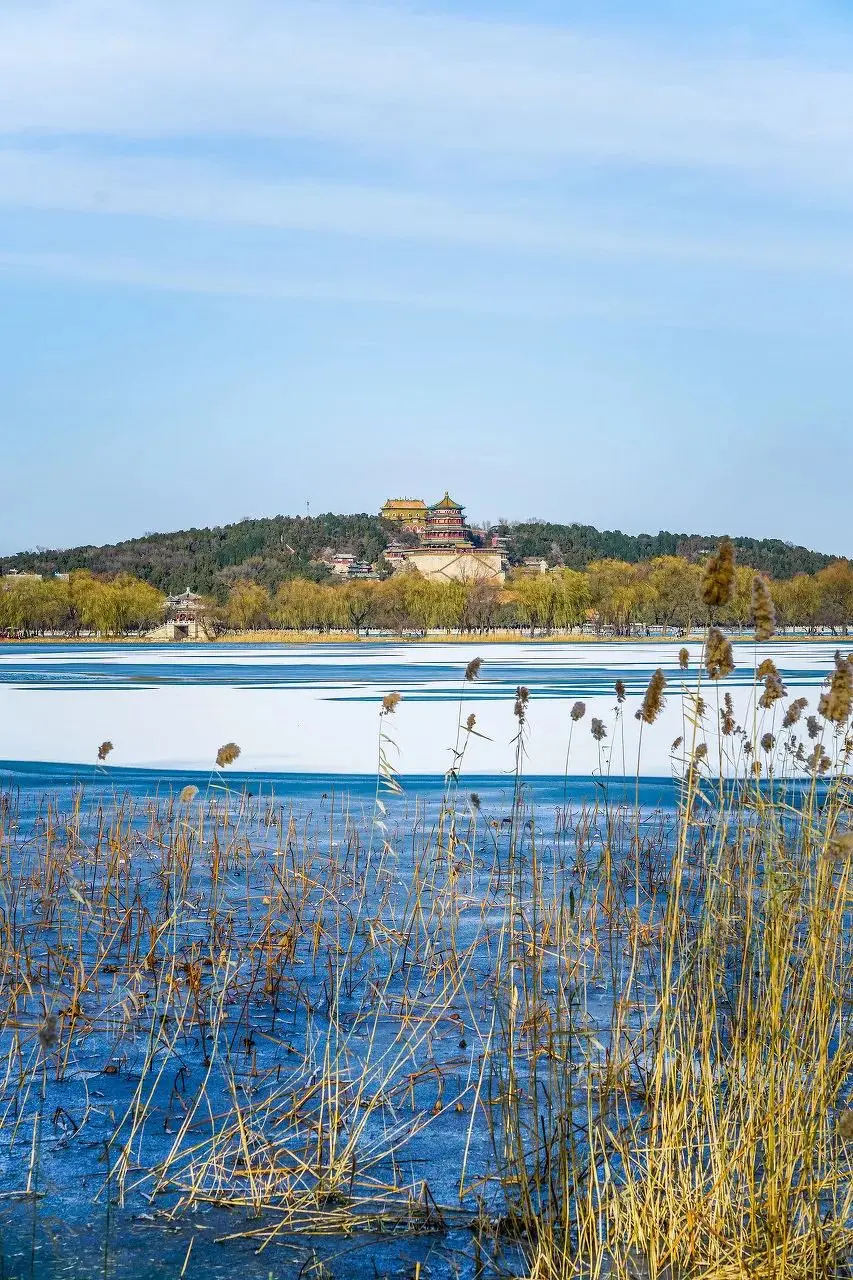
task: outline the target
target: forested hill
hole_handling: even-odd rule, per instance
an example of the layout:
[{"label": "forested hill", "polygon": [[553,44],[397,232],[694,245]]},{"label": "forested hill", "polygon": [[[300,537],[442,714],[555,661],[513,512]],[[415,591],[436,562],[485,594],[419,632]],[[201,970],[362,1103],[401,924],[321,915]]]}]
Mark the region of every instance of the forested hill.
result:
[{"label": "forested hill", "polygon": [[[14,569],[46,574],[86,568],[97,574],[131,573],[168,592],[190,589],[224,598],[235,579],[254,578],[270,589],[288,577],[324,578],[327,571],[318,561],[324,550],[347,551],[368,562],[375,562],[388,542],[400,535],[395,528],[375,516],[325,514],[313,517],[277,517],[245,520],[227,526],[154,534],[102,547],[86,546],[63,550],[38,550],[0,558],[0,573]],[[508,556],[513,563],[529,556],[540,556],[552,563],[581,569],[594,560],[610,557],[636,563],[656,556],[680,554],[696,560],[716,546],[717,535],[692,535],[664,532],[653,535],[630,535],[617,531],[601,531],[591,526],[532,521],[500,525],[495,531],[507,537]],[[803,571],[812,573],[829,564],[833,557],[773,539],[735,538],[739,561],[782,579]]]},{"label": "forested hill", "polygon": [[[618,530],[601,531],[592,526],[575,524],[567,525],[531,521],[501,525],[496,531],[509,537],[512,557],[520,561],[527,556],[542,556],[552,562],[579,569],[584,568],[592,560],[611,558],[634,563],[666,555],[679,555],[691,560],[700,560],[715,548],[720,536],[662,532],[655,534],[628,535]],[[777,539],[759,539],[734,536],[738,562],[778,578],[790,578],[801,572],[814,573],[839,557],[821,553]]]},{"label": "forested hill", "polygon": [[223,598],[235,580],[252,577],[271,589],[287,577],[325,578],[327,571],[317,560],[326,549],[345,550],[371,563],[377,560],[395,532],[376,516],[325,514],[313,517],[283,517],[248,519],[229,525],[157,534],[99,547],[87,546],[65,550],[26,552],[0,559],[0,571],[29,570],[46,574],[86,568],[97,574],[130,573],[169,593],[189,589]]}]

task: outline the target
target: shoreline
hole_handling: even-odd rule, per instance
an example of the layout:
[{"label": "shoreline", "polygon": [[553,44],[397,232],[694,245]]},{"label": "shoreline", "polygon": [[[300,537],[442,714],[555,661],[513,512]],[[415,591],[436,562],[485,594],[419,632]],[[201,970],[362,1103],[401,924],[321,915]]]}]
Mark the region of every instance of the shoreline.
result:
[{"label": "shoreline", "polygon": [[[0,646],[67,645],[128,645],[168,647],[215,647],[221,645],[275,644],[282,646],[297,646],[355,644],[469,644],[488,645],[511,644],[618,644],[655,643],[677,646],[704,641],[704,628],[680,636],[653,634],[616,635],[557,631],[533,635],[517,631],[427,633],[423,635],[382,632],[368,634],[342,631],[331,633],[284,631],[265,629],[223,634],[214,638],[174,640],[147,635],[52,635],[33,637],[0,637]],[[786,643],[838,642],[840,646],[850,643],[852,637],[829,633],[777,632],[773,640]],[[753,634],[750,628],[726,632],[735,642],[751,639]]]}]

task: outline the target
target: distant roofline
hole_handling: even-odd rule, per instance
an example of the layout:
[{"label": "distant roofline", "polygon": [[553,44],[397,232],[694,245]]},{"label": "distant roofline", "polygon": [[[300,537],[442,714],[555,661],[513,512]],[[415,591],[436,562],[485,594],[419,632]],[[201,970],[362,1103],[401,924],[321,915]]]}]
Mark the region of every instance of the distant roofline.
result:
[{"label": "distant roofline", "polygon": [[443,498],[429,507],[430,511],[445,509],[446,510],[452,509],[461,512],[465,509],[463,505],[458,503],[449,496],[449,491],[445,490]]}]

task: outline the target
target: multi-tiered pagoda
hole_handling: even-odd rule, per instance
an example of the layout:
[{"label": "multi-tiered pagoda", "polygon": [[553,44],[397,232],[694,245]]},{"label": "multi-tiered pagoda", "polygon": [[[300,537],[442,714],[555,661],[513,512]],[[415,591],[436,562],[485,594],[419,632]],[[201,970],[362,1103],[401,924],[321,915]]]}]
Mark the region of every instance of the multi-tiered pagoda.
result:
[{"label": "multi-tiered pagoda", "polygon": [[422,543],[425,547],[440,549],[469,547],[473,543],[464,518],[464,508],[450,497],[449,493],[445,491],[444,497],[427,509]]}]

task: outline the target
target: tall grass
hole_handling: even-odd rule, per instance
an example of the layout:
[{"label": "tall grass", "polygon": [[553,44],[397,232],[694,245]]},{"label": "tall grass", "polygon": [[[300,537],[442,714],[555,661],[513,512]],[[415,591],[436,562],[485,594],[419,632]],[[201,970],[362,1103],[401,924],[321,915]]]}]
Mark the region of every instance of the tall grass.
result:
[{"label": "tall grass", "polygon": [[[721,718],[731,776],[711,786],[702,734],[708,713],[699,686],[685,695],[691,739],[681,758],[682,792],[662,861],[638,810],[617,825],[605,824],[593,874],[582,857],[578,887],[543,883],[532,847],[528,877],[521,874],[501,954],[501,1011],[490,1053],[494,1081],[493,1140],[506,1194],[505,1228],[526,1242],[530,1274],[540,1280],[581,1276],[824,1277],[846,1274],[853,1248],[853,1194],[850,1176],[853,1083],[851,897],[850,667],[840,656],[810,735],[819,740],[808,755],[794,733],[801,705],[783,719],[789,733],[778,741],[755,717],[751,734]],[[592,1007],[603,982],[614,996],[608,1022],[596,1018]],[[760,700],[766,711],[785,694]]]}]

